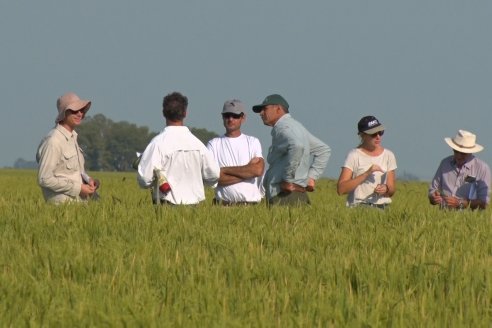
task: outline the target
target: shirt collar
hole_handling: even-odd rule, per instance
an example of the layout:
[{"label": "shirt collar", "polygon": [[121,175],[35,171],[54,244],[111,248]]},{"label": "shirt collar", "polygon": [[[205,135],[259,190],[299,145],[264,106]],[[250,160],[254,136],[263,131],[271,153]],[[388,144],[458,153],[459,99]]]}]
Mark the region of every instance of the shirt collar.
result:
[{"label": "shirt collar", "polygon": [[[468,169],[470,168],[470,165],[471,161],[475,159],[475,156],[473,155],[471,155],[462,166]],[[456,162],[453,156],[451,156],[451,160],[450,162],[452,166],[457,167]]]},{"label": "shirt collar", "polygon": [[172,130],[177,131],[184,130],[188,130],[190,129],[186,126],[184,125],[180,126],[172,125],[170,126],[165,126],[164,130],[169,130],[167,131]]},{"label": "shirt collar", "polygon": [[286,113],[280,117],[274,125],[275,127],[280,122],[287,118],[289,118],[292,116],[288,113]]},{"label": "shirt collar", "polygon": [[77,137],[77,133],[74,129],[72,132],[69,131],[61,125],[59,123],[56,127],[57,130],[68,140],[73,137],[75,138]]}]

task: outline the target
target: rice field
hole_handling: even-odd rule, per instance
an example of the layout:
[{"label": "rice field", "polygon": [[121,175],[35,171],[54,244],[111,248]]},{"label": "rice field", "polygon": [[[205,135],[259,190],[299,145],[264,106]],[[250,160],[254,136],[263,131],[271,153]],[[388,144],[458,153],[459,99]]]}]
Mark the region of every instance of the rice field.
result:
[{"label": "rice field", "polygon": [[0,176],[0,327],[34,326],[85,327],[384,327],[490,327],[492,320],[492,246],[491,209],[479,212],[442,211],[429,205],[426,196],[427,183],[399,181],[393,205],[387,210],[345,208],[345,199],[336,194],[334,181],[326,179],[319,182],[315,193],[311,194],[312,206],[290,208],[258,206],[250,207],[219,207],[211,205],[213,190],[208,190],[208,200],[196,207],[153,207],[148,191],[138,188],[134,173],[92,173],[102,181],[100,202],[55,206],[45,204],[36,181],[36,171],[2,169]]}]

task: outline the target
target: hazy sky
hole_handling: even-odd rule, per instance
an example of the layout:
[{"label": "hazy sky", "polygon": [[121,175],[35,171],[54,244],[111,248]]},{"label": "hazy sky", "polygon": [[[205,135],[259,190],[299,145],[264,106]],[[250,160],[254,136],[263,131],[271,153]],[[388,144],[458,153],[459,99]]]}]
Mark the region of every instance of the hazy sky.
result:
[{"label": "hazy sky", "polygon": [[[479,156],[492,165],[492,131],[491,122],[492,94],[492,1],[423,0],[307,1],[212,0],[206,1],[95,1],[35,1],[15,0],[0,3],[1,78],[0,167],[13,165],[17,157],[32,161],[40,140],[54,125],[57,97],[70,90],[94,102],[88,115],[101,113],[114,121],[126,121],[158,131],[164,126],[161,111],[162,97],[171,91],[180,91],[189,97],[189,116],[186,125],[223,133],[220,111],[225,99],[239,98],[250,108],[271,93],[281,93],[290,104],[291,114],[333,149],[325,176],[337,177],[347,152],[357,144],[356,123],[364,115],[375,114],[387,128],[382,144],[396,154],[399,174],[405,171],[426,179],[431,179],[440,160],[452,152],[442,138],[454,136],[459,128],[475,132],[485,149]],[[242,132],[260,137],[265,157],[270,143],[270,128],[263,125],[259,117],[251,111]]]}]

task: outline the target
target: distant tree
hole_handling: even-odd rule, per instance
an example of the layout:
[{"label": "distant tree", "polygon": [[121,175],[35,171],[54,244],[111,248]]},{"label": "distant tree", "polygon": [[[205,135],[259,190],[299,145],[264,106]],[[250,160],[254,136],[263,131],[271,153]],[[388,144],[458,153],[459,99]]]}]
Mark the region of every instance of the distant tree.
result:
[{"label": "distant tree", "polygon": [[191,127],[190,130],[192,134],[193,134],[206,145],[208,142],[210,140],[218,136],[218,134],[214,132],[209,131],[203,128],[195,128]]},{"label": "distant tree", "polygon": [[35,161],[28,161],[22,158],[18,158],[15,162],[14,164],[14,168],[21,169],[35,169],[39,166],[38,165]]},{"label": "distant tree", "polygon": [[82,125],[77,130],[79,135],[78,142],[85,154],[86,169],[97,171],[126,171],[131,169],[131,163],[135,160],[135,151],[143,151],[148,143],[156,134],[149,132],[148,127],[138,127],[134,124],[129,123],[124,121],[120,122],[114,122],[101,114],[97,114],[93,117],[87,117]]},{"label": "distant tree", "polygon": [[156,134],[149,132],[148,127],[138,127],[134,124],[131,124],[127,122],[119,122],[114,124],[111,133],[111,138],[107,142],[107,150],[111,156],[109,160],[111,167],[118,171],[127,171],[131,169],[131,165],[136,156],[136,151],[143,151],[150,141]]},{"label": "distant tree", "polygon": [[400,174],[398,174],[398,180],[407,181],[415,181],[420,180],[419,177],[411,173],[404,171]]},{"label": "distant tree", "polygon": [[106,147],[106,143],[111,133],[111,128],[114,122],[108,119],[103,114],[97,114],[93,117],[86,117],[83,124],[77,128],[78,135],[78,143],[83,150],[87,169],[96,171],[109,170],[110,168],[109,160],[111,156]]},{"label": "distant tree", "polygon": [[[114,122],[108,118],[101,114],[97,114],[93,117],[86,117],[83,124],[77,128],[78,135],[78,142],[84,153],[86,165],[86,169],[96,171],[127,171],[132,169],[131,164],[135,160],[137,151],[142,152],[146,147],[150,141],[157,133],[149,131],[148,127],[139,127],[126,121],[118,122]],[[208,131],[205,129],[190,128],[191,132],[204,143],[217,135],[216,133]]]}]

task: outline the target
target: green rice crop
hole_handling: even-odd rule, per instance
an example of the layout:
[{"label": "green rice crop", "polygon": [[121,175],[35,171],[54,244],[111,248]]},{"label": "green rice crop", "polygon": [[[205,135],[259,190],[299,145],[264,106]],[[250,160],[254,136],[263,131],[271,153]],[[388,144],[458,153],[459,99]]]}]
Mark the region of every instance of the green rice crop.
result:
[{"label": "green rice crop", "polygon": [[401,327],[489,327],[492,320],[492,247],[491,211],[443,211],[429,205],[426,196],[427,184],[420,182],[400,182],[391,207],[384,211],[362,208],[346,209],[345,198],[336,195],[334,181],[326,179],[319,182],[315,192],[310,195],[313,204],[307,207],[267,208],[264,204],[250,207],[223,207],[211,205],[213,190],[207,190],[207,200],[196,207],[156,207],[151,204],[149,192],[138,188],[134,173],[93,173],[102,183],[99,202],[55,206],[46,204],[36,183],[36,171],[0,170],[0,327],[34,326],[181,327]]}]

